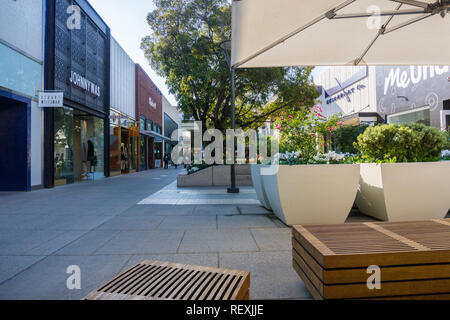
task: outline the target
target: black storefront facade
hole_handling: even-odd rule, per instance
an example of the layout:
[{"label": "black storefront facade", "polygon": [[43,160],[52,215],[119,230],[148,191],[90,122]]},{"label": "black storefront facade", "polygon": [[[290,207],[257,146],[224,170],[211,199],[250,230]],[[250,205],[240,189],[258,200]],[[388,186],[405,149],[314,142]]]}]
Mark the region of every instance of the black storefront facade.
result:
[{"label": "black storefront facade", "polygon": [[[85,181],[93,181],[109,176],[109,143],[110,55],[110,29],[99,16],[86,0],[46,0],[45,72],[44,83],[45,90],[59,90],[64,91],[64,108],[49,108],[45,110],[44,123],[44,181],[45,187],[50,188],[55,186]],[[70,23],[74,17],[73,5],[79,11],[79,23],[75,28]]]}]

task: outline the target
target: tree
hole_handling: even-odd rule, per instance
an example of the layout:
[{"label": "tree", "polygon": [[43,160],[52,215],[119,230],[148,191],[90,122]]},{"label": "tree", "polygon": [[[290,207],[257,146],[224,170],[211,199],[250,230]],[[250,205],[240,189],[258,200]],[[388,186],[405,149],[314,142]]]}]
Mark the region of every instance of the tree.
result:
[{"label": "tree", "polygon": [[[201,121],[204,129],[212,127],[223,130],[229,127],[230,109],[230,96],[229,69],[224,55],[219,46],[222,41],[231,39],[231,7],[227,0],[154,0],[155,10],[148,14],[147,21],[153,33],[142,40],[141,47],[154,70],[165,79],[171,93],[175,95],[179,107],[186,117]],[[236,74],[236,125],[244,129],[257,127],[286,108],[311,108],[318,95],[316,88],[310,81],[311,68],[268,68],[264,69],[237,69]]]}]

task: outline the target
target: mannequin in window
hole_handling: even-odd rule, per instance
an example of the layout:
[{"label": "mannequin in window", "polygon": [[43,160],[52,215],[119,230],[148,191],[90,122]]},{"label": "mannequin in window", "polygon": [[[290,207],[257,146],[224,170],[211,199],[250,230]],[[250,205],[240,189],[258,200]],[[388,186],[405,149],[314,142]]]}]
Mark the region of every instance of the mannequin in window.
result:
[{"label": "mannequin in window", "polygon": [[95,160],[95,153],[94,148],[93,137],[91,137],[88,141],[87,161],[87,165],[89,172],[92,172],[92,166],[96,164],[94,164]]}]

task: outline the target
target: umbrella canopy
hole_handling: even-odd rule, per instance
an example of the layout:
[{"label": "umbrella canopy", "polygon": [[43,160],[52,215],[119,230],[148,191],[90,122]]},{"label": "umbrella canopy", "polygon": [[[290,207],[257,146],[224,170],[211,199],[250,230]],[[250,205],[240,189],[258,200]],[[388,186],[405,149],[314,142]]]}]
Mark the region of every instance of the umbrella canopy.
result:
[{"label": "umbrella canopy", "polygon": [[340,65],[450,65],[450,0],[324,0],[234,0],[233,5],[232,20],[232,63],[234,67],[248,68],[257,67]]}]

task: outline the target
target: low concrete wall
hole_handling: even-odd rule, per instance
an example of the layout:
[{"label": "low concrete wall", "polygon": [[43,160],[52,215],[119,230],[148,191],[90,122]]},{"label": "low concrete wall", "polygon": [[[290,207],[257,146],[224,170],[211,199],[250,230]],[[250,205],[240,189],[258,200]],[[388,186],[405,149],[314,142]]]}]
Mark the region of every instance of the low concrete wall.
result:
[{"label": "low concrete wall", "polygon": [[[177,187],[187,187],[210,186],[229,186],[231,183],[231,167],[227,165],[220,166],[213,166],[189,175],[185,174],[179,175],[177,179]],[[249,165],[236,165],[236,186],[254,186],[251,178],[251,171]]]}]

